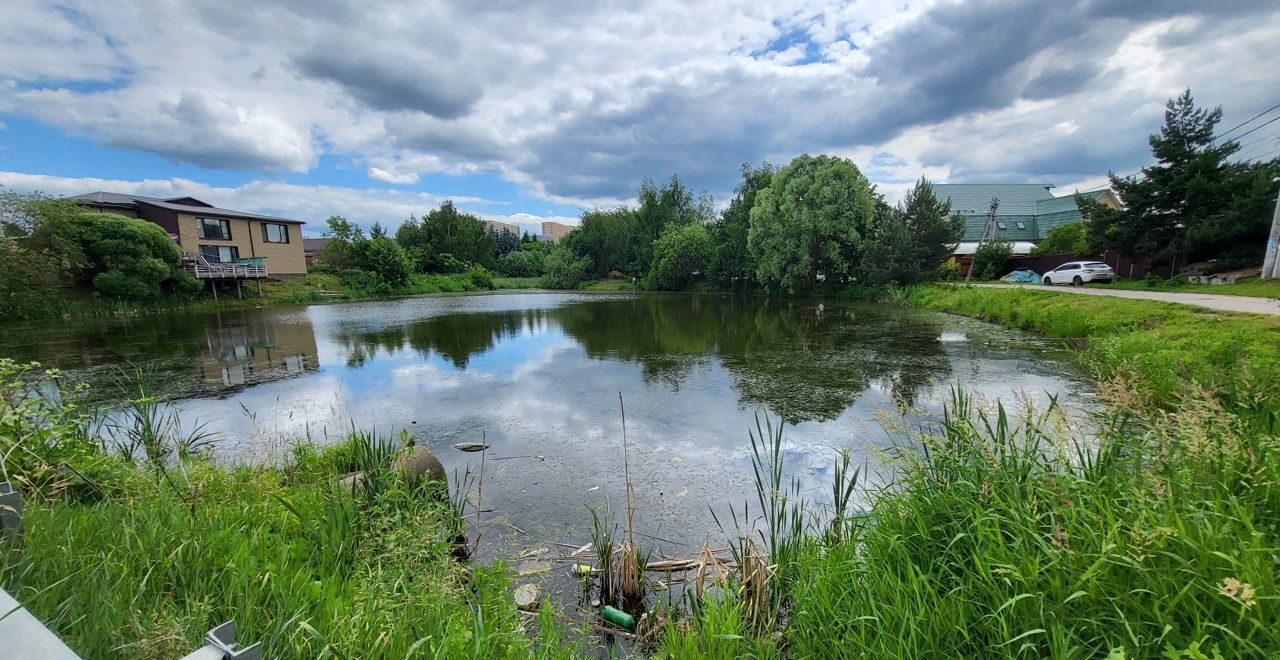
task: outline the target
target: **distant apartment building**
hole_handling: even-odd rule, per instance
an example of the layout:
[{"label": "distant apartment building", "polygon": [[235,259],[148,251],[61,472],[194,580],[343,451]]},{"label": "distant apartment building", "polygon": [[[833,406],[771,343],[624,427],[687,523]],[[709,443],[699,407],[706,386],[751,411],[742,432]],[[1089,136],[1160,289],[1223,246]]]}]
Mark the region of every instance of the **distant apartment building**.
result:
[{"label": "distant apartment building", "polygon": [[561,223],[549,221],[545,221],[541,223],[542,231],[542,236],[548,240],[553,242],[557,242],[572,230],[572,226],[566,225]]},{"label": "distant apartment building", "polygon": [[71,201],[93,210],[146,220],[163,227],[189,260],[199,257],[212,264],[236,264],[251,262],[265,268],[265,273],[272,277],[302,277],[307,273],[302,234],[302,221],[223,209],[191,197],[178,197],[165,199],[105,192],[97,192],[70,197]]},{"label": "distant apartment building", "polygon": [[514,224],[493,220],[483,219],[482,222],[490,229],[496,233],[510,233],[519,238],[522,234],[520,227]]}]

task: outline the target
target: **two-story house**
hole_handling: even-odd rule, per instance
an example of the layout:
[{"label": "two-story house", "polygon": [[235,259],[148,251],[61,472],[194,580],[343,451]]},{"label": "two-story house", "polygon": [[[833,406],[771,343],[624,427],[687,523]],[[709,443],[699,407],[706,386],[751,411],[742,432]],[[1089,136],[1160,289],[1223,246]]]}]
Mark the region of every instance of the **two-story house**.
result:
[{"label": "two-story house", "polygon": [[72,201],[94,210],[146,220],[163,227],[189,258],[200,256],[212,263],[262,262],[270,277],[303,277],[307,271],[302,232],[303,221],[268,216],[219,208],[195,198],[183,197],[165,199],[105,192],[96,192],[71,197]]}]

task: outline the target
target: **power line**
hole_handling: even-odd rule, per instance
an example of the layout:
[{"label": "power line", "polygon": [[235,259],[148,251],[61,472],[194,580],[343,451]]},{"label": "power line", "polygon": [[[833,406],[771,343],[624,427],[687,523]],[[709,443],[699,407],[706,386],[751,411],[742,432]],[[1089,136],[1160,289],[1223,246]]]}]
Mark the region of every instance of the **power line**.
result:
[{"label": "power line", "polygon": [[1242,152],[1250,148],[1255,145],[1265,142],[1280,139],[1280,131],[1279,131],[1270,135],[1239,146],[1239,151]]},{"label": "power line", "polygon": [[1280,120],[1280,116],[1277,116],[1243,133],[1236,137],[1233,141],[1237,141],[1242,138],[1270,124]]},{"label": "power line", "polygon": [[1280,154],[1280,147],[1269,152],[1254,156],[1243,162],[1249,163],[1264,161],[1277,154]]},{"label": "power line", "polygon": [[1247,120],[1236,125],[1214,138],[1214,142],[1236,130],[1275,110],[1280,107],[1280,103],[1279,103],[1261,112]]}]

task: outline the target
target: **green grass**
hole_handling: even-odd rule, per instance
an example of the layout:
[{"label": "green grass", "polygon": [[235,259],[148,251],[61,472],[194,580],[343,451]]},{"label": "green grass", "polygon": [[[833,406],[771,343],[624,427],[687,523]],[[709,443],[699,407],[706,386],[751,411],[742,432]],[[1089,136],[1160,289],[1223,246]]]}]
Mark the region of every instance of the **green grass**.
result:
[{"label": "green grass", "polygon": [[1280,410],[1280,317],[1215,312],[1171,303],[1087,296],[1071,296],[1033,289],[992,289],[952,286],[930,286],[915,288],[908,298],[913,305],[979,318],[1052,337],[1079,340],[1078,360],[1101,381],[1120,379],[1130,383],[1132,392],[1167,410],[1181,397],[1208,390],[1235,413],[1261,418]]},{"label": "green grass", "polygon": [[[509,595],[508,571],[501,565],[471,567],[452,558],[455,512],[424,490],[393,481],[374,497],[355,499],[334,488],[332,467],[349,468],[350,447],[336,449],[299,451],[300,462],[284,469],[244,468],[229,471],[192,461],[163,470],[99,456],[94,461],[113,464],[107,496],[83,502],[64,498],[30,498],[23,515],[27,533],[20,547],[0,552],[0,583],[82,657],[178,658],[198,647],[205,631],[227,619],[235,619],[240,640],[264,642],[265,658],[359,657],[569,657],[574,649],[561,643],[552,620],[542,621],[543,639],[527,636]],[[101,475],[108,470],[100,465],[90,472]]]},{"label": "green grass", "polygon": [[606,278],[579,285],[579,290],[588,291],[601,291],[605,292],[620,291],[628,291],[635,290],[631,280],[627,278]]},{"label": "green grass", "polygon": [[494,277],[494,284],[496,289],[533,289],[540,288],[540,277]]},{"label": "green grass", "polygon": [[[57,312],[67,319],[136,315],[185,309],[206,309],[315,304],[349,300],[382,299],[405,296],[486,291],[491,289],[466,274],[412,274],[410,284],[400,288],[389,290],[364,288],[346,281],[336,272],[314,271],[303,277],[262,282],[260,295],[257,283],[248,280],[242,284],[242,297],[237,297],[233,289],[221,289],[216,300],[208,291],[193,299],[168,298],[146,302],[121,302],[92,297],[86,290],[63,289]],[[524,285],[524,278],[504,281],[508,286],[499,287],[500,280],[493,280],[494,288],[532,288]]]},{"label": "green grass", "polygon": [[1280,299],[1280,280],[1261,280],[1257,278],[1231,284],[1213,285],[1161,282],[1151,287],[1142,280],[1120,280],[1107,284],[1090,284],[1085,286],[1089,288],[1174,292],[1200,293]]},{"label": "green grass", "polygon": [[[783,608],[769,626],[750,625],[739,603],[705,602],[689,625],[669,627],[662,642],[672,656],[911,657],[1164,657],[1175,658],[1280,656],[1280,602],[1276,550],[1280,545],[1280,364],[1280,319],[1206,313],[1175,305],[1054,294],[1040,291],[926,286],[903,291],[902,298],[917,306],[959,313],[1078,341],[1080,361],[1098,376],[1108,409],[1082,427],[1051,407],[1036,413],[980,404],[959,389],[940,424],[902,435],[898,481],[889,489],[869,492],[867,510],[844,520],[832,535],[838,510],[802,504],[808,524],[798,548],[790,540],[769,559],[776,565],[773,591]],[[740,593],[741,581],[730,581],[728,593]],[[771,509],[763,494],[755,511]]]}]

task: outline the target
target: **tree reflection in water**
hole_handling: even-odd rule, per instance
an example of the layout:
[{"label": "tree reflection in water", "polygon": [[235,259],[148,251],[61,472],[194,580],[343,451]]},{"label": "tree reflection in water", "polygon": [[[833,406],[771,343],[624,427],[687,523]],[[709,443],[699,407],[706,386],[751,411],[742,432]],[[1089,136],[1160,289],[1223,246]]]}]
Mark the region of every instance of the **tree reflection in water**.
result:
[{"label": "tree reflection in water", "polygon": [[875,386],[889,394],[902,407],[911,407],[924,387],[950,376],[951,364],[942,349],[940,324],[927,314],[875,305],[708,295],[645,295],[632,298],[581,302],[550,309],[451,314],[375,330],[345,329],[331,336],[347,349],[347,366],[360,366],[380,349],[393,353],[407,349],[442,357],[460,371],[466,369],[470,359],[534,328],[558,325],[590,358],[640,363],[645,383],[679,390],[700,363],[717,359],[733,377],[743,407],[762,407],[782,415],[788,422],[825,421],[839,417],[867,388]]}]

